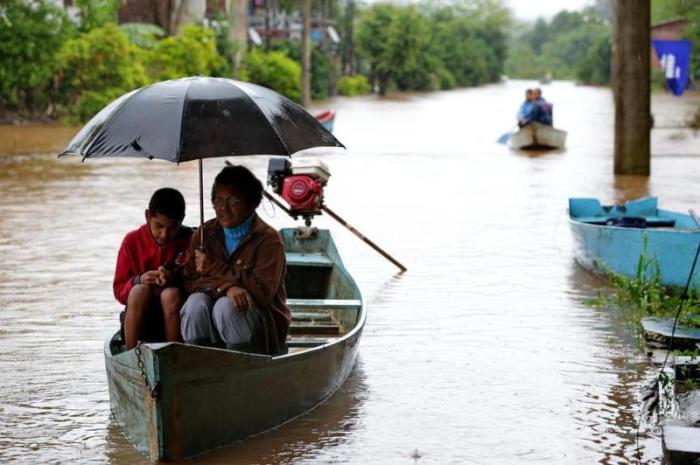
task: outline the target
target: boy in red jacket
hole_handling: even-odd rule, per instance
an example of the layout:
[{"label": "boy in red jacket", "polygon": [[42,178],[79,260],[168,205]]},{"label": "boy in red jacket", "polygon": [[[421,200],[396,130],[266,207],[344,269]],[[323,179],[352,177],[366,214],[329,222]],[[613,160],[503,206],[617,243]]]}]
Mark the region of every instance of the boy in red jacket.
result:
[{"label": "boy in red jacket", "polygon": [[183,295],[180,286],[180,265],[186,263],[185,256],[192,233],[191,228],[181,226],[185,215],[185,202],[181,192],[171,188],[163,188],[154,192],[145,211],[146,224],[126,235],[119,250],[113,285],[114,294],[117,300],[126,306],[126,313],[124,319],[124,341],[128,349],[133,348],[139,340],[158,340],[163,333],[166,341],[181,341],[179,312],[183,302]]}]

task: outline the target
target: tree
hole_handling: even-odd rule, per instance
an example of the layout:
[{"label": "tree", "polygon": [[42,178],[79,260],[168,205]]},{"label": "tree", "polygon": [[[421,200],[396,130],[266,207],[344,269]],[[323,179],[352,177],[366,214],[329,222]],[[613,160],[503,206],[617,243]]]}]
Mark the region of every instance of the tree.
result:
[{"label": "tree", "polygon": [[391,77],[391,52],[388,48],[390,26],[394,17],[398,11],[398,7],[391,4],[377,3],[372,5],[362,13],[357,29],[357,44],[369,64],[369,73],[370,83],[379,83],[380,93],[384,93]]},{"label": "tree", "polygon": [[6,0],[0,8],[0,106],[6,109],[32,112],[46,107],[49,103],[50,81],[58,65],[56,57],[64,42],[74,34],[75,30],[63,10],[44,2],[29,2],[22,0]]}]

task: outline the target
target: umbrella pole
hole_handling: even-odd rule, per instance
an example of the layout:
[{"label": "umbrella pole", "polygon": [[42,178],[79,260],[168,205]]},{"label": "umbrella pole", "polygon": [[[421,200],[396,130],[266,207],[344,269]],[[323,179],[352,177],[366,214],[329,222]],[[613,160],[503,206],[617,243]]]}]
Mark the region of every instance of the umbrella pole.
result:
[{"label": "umbrella pole", "polygon": [[203,218],[204,214],[203,197],[203,162],[201,158],[199,160],[199,189],[200,211],[200,248],[204,251],[204,241]]}]

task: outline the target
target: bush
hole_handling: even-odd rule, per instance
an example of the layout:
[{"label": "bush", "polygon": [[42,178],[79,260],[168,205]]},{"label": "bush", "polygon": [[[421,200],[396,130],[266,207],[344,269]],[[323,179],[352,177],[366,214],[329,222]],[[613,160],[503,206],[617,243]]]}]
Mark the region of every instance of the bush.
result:
[{"label": "bush", "polygon": [[446,69],[441,67],[436,70],[435,75],[437,77],[439,84],[439,88],[442,90],[446,90],[455,88],[457,84],[456,80],[453,74]]},{"label": "bush", "polygon": [[267,53],[258,49],[253,49],[246,56],[243,62],[240,78],[243,80],[249,81],[272,89],[282,94],[295,101],[300,101],[301,87],[301,68],[299,64],[290,58],[283,52],[271,52]]},{"label": "bush", "polygon": [[90,31],[66,42],[60,54],[60,67],[58,73],[60,84],[60,102],[63,106],[63,113],[80,121],[87,120],[105,105],[118,96],[148,83],[143,67],[136,57],[137,50],[130,44],[126,35],[114,23],[109,23],[104,26]]},{"label": "bush", "polygon": [[355,76],[343,76],[338,80],[337,87],[338,93],[341,95],[350,96],[354,96],[368,94],[370,91],[370,86],[365,75],[357,75]]},{"label": "bush", "polygon": [[75,29],[61,9],[44,2],[27,2],[23,0],[5,0],[0,10],[0,105],[6,109],[13,109],[34,111],[46,107],[50,79],[58,65],[56,56],[66,40],[71,37]]},{"label": "bush", "polygon": [[155,81],[174,79],[200,74],[204,76],[217,76],[222,70],[226,70],[224,59],[217,52],[215,35],[213,31],[194,24],[187,24],[182,29],[180,35],[176,37],[172,36],[162,40],[146,54],[148,75]]},{"label": "bush", "polygon": [[[311,59],[311,78],[310,87],[312,99],[323,99],[327,98],[335,92],[334,83],[337,75],[335,66],[329,56],[320,49],[318,45],[312,42]],[[271,46],[273,50],[285,53],[288,57],[301,64],[301,47],[298,41],[292,42],[285,40],[277,40],[272,42]]]}]

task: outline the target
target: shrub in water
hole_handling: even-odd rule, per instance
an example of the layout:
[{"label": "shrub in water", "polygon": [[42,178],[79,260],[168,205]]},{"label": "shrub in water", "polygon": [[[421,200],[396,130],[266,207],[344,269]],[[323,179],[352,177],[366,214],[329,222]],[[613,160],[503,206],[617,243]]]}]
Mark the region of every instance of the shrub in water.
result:
[{"label": "shrub in water", "polygon": [[365,75],[357,75],[355,76],[344,76],[339,79],[337,85],[339,95],[352,96],[368,94],[370,91],[370,86]]}]

